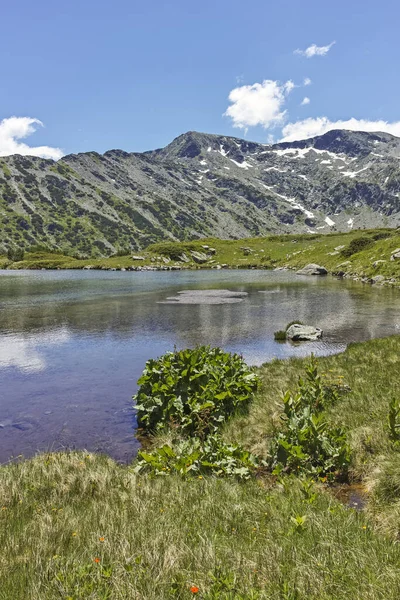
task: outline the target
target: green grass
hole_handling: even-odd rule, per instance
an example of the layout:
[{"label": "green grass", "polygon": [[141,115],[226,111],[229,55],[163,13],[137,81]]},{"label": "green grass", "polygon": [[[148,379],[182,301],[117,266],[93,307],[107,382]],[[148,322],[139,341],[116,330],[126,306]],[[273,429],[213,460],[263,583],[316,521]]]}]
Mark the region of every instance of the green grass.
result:
[{"label": "green grass", "polygon": [[[50,250],[42,255],[26,252],[24,261],[10,264],[9,268],[82,268],[88,265],[98,268],[129,268],[133,266],[166,266],[163,258],[170,261],[168,265],[178,265],[184,268],[215,268],[222,265],[226,265],[231,268],[259,268],[272,269],[278,267],[298,269],[309,263],[317,263],[327,268],[330,273],[344,273],[352,277],[371,278],[377,275],[382,275],[388,280],[393,279],[396,285],[400,280],[400,261],[390,261],[391,252],[400,247],[400,231],[391,229],[376,229],[324,235],[284,235],[234,240],[205,239],[189,242],[174,242],[151,245],[145,251],[134,251],[133,254],[143,256],[145,261],[134,261],[130,255],[107,258],[91,258],[80,260],[54,253]],[[190,258],[190,248],[203,252],[203,244],[217,249],[215,255],[210,256],[208,261],[201,265],[191,261],[187,263],[179,261],[179,257],[184,253]],[[357,241],[361,238],[366,238],[369,243]]]},{"label": "green grass", "polygon": [[[119,466],[110,458],[82,453],[48,454],[0,468],[0,600],[170,599],[247,600],[263,599],[284,600],[394,600],[400,596],[400,547],[397,542],[400,526],[400,453],[389,437],[388,419],[389,399],[400,396],[400,336],[351,345],[344,354],[318,359],[319,369],[327,381],[351,388],[328,412],[329,425],[346,428],[352,452],[351,478],[367,488],[367,509],[361,513],[340,503],[331,492],[331,487],[319,481],[314,484],[295,476],[276,479],[261,469],[258,477],[244,483],[202,476],[188,480],[176,476],[152,477],[136,474],[131,466]],[[265,458],[282,410],[280,394],[287,389],[296,389],[298,376],[303,374],[307,359],[269,362],[258,370],[264,384],[245,416],[234,417],[223,429],[224,439],[237,442]],[[191,585],[200,588],[197,595],[190,592]]]},{"label": "green grass", "polygon": [[9,600],[68,599],[120,599],[133,598],[151,600],[194,597],[189,588],[194,585],[200,588],[199,598],[249,600],[260,598],[293,599],[395,599],[400,591],[400,548],[389,539],[376,533],[364,516],[343,506],[326,493],[315,493],[297,479],[289,479],[285,485],[273,485],[261,480],[243,484],[213,479],[198,479],[188,483],[174,477],[154,479],[136,476],[129,468],[118,466],[110,459],[75,453],[68,455],[48,455],[2,469],[0,479],[2,502],[0,537],[2,549],[0,598]]}]

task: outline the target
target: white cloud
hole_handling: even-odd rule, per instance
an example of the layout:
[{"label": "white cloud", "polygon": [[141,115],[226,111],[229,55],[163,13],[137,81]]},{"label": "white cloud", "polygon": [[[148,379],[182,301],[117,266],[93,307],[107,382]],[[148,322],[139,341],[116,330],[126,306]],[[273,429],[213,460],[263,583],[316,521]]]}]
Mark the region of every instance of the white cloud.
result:
[{"label": "white cloud", "polygon": [[310,102],[310,98],[308,97],[304,97],[301,103],[301,106],[308,105]]},{"label": "white cloud", "polygon": [[246,85],[235,88],[229,93],[229,100],[231,103],[224,114],[232,119],[234,127],[245,129],[248,127],[260,125],[265,128],[273,127],[277,125],[282,124],[286,111],[282,110],[286,97],[295,87],[294,83],[290,80],[283,84],[277,81],[269,80],[265,80],[261,83],[256,83],[252,85]]},{"label": "white cloud", "polygon": [[24,143],[19,141],[31,135],[36,131],[37,127],[43,126],[43,123],[38,119],[27,117],[16,117],[4,118],[0,123],[0,156],[6,156],[14,154],[37,156],[57,160],[64,155],[61,149],[45,146],[31,147]]},{"label": "white cloud", "polygon": [[311,45],[304,50],[298,49],[295,50],[294,53],[304,56],[307,58],[311,58],[315,56],[325,56],[336,42],[334,41],[328,45],[324,46],[318,46],[315,44]]},{"label": "white cloud", "polygon": [[354,131],[381,132],[385,132],[400,137],[400,121],[390,123],[382,120],[374,121],[352,118],[345,120],[331,121],[326,117],[320,117],[316,118],[309,118],[293,123],[289,123],[283,127],[282,132],[283,136],[281,141],[293,141],[321,135],[332,129],[342,129]]},{"label": "white cloud", "polygon": [[303,84],[304,86],[308,86],[311,85],[312,81],[310,78],[306,77],[305,79],[304,77]]}]

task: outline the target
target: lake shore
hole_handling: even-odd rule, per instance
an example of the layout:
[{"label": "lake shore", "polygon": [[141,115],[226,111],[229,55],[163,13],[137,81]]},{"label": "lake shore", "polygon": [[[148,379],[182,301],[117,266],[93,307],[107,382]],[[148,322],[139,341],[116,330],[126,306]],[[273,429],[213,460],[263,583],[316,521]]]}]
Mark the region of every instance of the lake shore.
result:
[{"label": "lake shore", "polygon": [[[121,466],[107,457],[81,452],[44,454],[30,460],[0,466],[0,540],[6,551],[0,565],[2,584],[0,597],[13,599],[96,598],[145,598],[150,600],[185,599],[195,595],[203,599],[306,598],[317,600],[396,598],[400,583],[398,569],[400,550],[395,538],[399,535],[398,498],[393,492],[399,484],[399,454],[390,439],[387,423],[389,397],[400,395],[399,353],[400,336],[352,345],[342,354],[318,359],[319,371],[330,381],[343,380],[351,390],[329,413],[329,424],[346,428],[352,452],[350,478],[366,489],[366,502],[363,512],[339,502],[324,481],[311,482],[294,476],[275,478],[262,471],[256,479],[242,483],[210,477],[184,480],[177,476],[152,477],[136,474],[130,466]],[[282,390],[294,388],[309,359],[270,362],[258,370],[263,386],[250,407],[249,415],[232,419],[224,428],[224,439],[237,442],[263,457],[268,450],[268,441],[279,416],[277,405]]]},{"label": "lake shore", "polygon": [[155,244],[142,251],[129,255],[106,258],[76,258],[48,251],[27,252],[23,261],[13,262],[0,257],[0,268],[13,269],[73,269],[127,271],[172,271],[202,269],[283,269],[298,270],[311,263],[322,265],[332,275],[374,284],[399,287],[400,283],[400,246],[400,234],[398,230],[380,229],[327,234],[271,236],[266,238],[252,238],[240,240],[228,240],[206,239],[188,242],[166,242]]}]

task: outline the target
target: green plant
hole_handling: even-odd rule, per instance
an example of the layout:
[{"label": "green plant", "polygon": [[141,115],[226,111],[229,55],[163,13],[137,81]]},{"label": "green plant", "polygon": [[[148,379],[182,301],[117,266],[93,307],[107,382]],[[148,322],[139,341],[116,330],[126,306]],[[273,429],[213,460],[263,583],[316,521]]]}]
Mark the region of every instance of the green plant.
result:
[{"label": "green plant", "polygon": [[274,333],[274,339],[277,341],[286,341],[286,330],[279,330]]},{"label": "green plant", "polygon": [[400,442],[400,401],[392,398],[389,403],[389,413],[388,417],[389,431],[390,439],[394,442]]},{"label": "green plant", "polygon": [[183,476],[194,476],[213,475],[219,477],[232,477],[244,480],[249,478],[254,472],[257,462],[257,458],[238,446],[224,443],[219,436],[208,436],[203,442],[197,438],[182,441],[173,447],[166,444],[149,453],[139,450],[135,472],[140,473],[148,473],[160,476],[176,473]]},{"label": "green plant", "polygon": [[303,472],[314,476],[325,477],[332,479],[345,479],[350,460],[350,453],[345,434],[341,428],[330,428],[326,420],[325,409],[339,400],[339,392],[337,387],[324,385],[318,372],[316,360],[312,355],[310,363],[306,369],[306,377],[299,380],[297,393],[286,392],[283,397],[284,413],[282,417],[284,424],[284,429],[276,433],[271,448],[271,466],[276,474],[283,472]]},{"label": "green plant", "polygon": [[374,244],[374,240],[366,236],[355,238],[351,240],[347,247],[342,250],[341,253],[342,256],[347,258],[367,248],[372,246]]},{"label": "green plant", "polygon": [[18,261],[22,261],[24,258],[24,249],[20,247],[16,248],[14,247],[10,247],[7,252],[7,256],[9,260],[16,262]]},{"label": "green plant", "polygon": [[240,355],[227,353],[220,349],[202,346],[192,349],[170,352],[156,360],[149,360],[138,382],[139,386],[138,393],[134,396],[139,426],[151,433],[169,427],[178,428],[181,433],[204,436],[217,431],[223,422],[237,410],[246,408],[258,386],[259,380],[253,369],[249,368]]}]

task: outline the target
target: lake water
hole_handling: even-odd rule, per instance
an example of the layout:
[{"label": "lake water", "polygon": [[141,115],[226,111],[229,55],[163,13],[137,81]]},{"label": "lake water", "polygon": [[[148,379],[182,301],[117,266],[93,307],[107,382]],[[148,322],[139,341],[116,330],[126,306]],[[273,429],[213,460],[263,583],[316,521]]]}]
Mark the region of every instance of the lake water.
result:
[{"label": "lake water", "polygon": [[[343,350],[350,341],[359,341],[400,332],[400,296],[397,290],[366,286],[346,280],[338,281],[333,278],[301,277],[289,272],[251,271],[214,271],[151,272],[47,271],[12,272],[0,270],[0,463],[20,454],[30,456],[38,451],[78,448],[105,452],[122,461],[130,460],[137,451],[131,397],[137,389],[136,383],[148,358],[159,356],[168,350],[203,344],[218,345],[229,351],[241,353],[248,363],[258,365],[275,357],[299,356],[312,353],[326,354]],[[274,342],[273,333],[295,318],[324,329],[324,338],[319,342],[296,344]],[[247,293],[232,296],[216,294],[178,294],[190,290],[225,290]],[[167,299],[179,296],[183,303]]]}]

